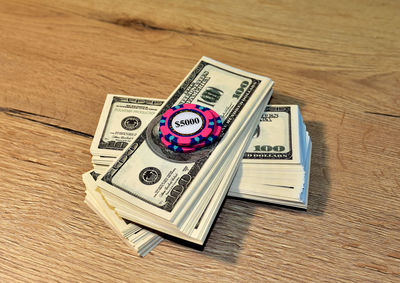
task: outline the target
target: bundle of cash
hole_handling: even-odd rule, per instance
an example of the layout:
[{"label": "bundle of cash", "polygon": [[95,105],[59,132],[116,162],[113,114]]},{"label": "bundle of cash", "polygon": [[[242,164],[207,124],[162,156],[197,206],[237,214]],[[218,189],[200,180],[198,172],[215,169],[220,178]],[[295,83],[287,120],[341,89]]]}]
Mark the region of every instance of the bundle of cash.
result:
[{"label": "bundle of cash", "polygon": [[244,155],[229,192],[230,196],[240,197],[244,198],[302,208],[307,208],[308,198],[309,169],[311,160],[311,151],[312,143],[297,105],[273,105],[267,106],[258,126],[251,142]]},{"label": "bundle of cash", "polygon": [[[272,93],[272,81],[267,78],[241,71],[207,58],[203,58],[166,101],[155,99],[108,94],[91,148],[94,170],[83,174],[86,191],[86,203],[141,255],[145,255],[162,240],[161,236],[142,227],[149,227],[153,231],[158,231],[201,245],[232,182],[228,195],[232,196],[306,208],[308,192],[309,163],[311,151],[311,142],[297,106],[265,106]],[[223,120],[222,138],[214,145],[195,154],[181,154],[168,152],[156,139],[157,119],[167,108],[182,103],[196,103],[213,109],[219,113]]]},{"label": "bundle of cash", "polygon": [[[172,93],[142,132],[129,144],[124,148],[121,154],[96,182],[106,200],[120,216],[133,222],[180,239],[200,245],[204,243],[213,222],[226,195],[245,149],[250,141],[263,111],[271,96],[273,83],[269,78],[249,73],[207,58],[202,58],[189,74]],[[159,132],[160,117],[171,107],[186,103],[193,104],[209,108],[216,112],[222,120],[222,130],[218,140],[210,146],[189,154],[170,151],[160,143]],[[126,127],[135,126],[133,122],[126,122]]]}]

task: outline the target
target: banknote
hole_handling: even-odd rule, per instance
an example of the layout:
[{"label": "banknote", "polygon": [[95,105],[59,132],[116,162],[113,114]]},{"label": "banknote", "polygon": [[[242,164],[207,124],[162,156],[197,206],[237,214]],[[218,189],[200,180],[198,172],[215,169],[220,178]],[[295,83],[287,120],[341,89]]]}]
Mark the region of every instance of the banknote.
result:
[{"label": "banknote", "polygon": [[283,106],[275,105],[273,106],[267,106],[260,120],[252,140],[243,157],[243,163],[264,163],[267,159],[269,164],[276,163],[300,163],[300,147],[299,124],[298,118],[299,114],[298,105],[281,105]]},{"label": "banknote", "polygon": [[94,136],[91,146],[91,151],[92,155],[111,156],[117,156],[128,144],[131,141],[138,136],[150,121],[152,117],[163,104],[164,100],[152,98],[152,99],[119,95],[108,95],[105,102],[95,135]]}]

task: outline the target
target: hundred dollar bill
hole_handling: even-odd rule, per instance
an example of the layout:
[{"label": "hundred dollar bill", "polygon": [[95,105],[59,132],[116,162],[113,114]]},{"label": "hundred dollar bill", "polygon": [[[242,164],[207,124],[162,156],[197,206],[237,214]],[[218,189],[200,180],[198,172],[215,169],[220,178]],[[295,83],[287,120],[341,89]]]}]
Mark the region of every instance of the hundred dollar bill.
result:
[{"label": "hundred dollar bill", "polygon": [[272,106],[267,106],[252,140],[243,157],[243,159],[231,186],[230,193],[233,196],[244,197],[276,203],[305,208],[307,207],[308,185],[308,181],[311,151],[311,140],[308,134],[297,105],[290,105]]},{"label": "hundred dollar bill", "polygon": [[276,105],[272,106],[267,106],[260,120],[260,123],[257,127],[252,140],[243,157],[242,163],[267,163],[283,163],[288,164],[297,163],[301,163],[301,155],[300,149],[302,145],[300,136],[301,132],[299,127],[302,126],[301,116],[297,105],[281,105],[283,106]]},{"label": "hundred dollar bill", "polygon": [[120,95],[108,95],[105,102],[99,121],[97,129],[92,142],[90,152],[91,150],[92,155],[107,156],[117,156],[127,145],[131,141],[138,136],[149,122],[152,117],[161,106],[163,104],[164,100],[152,98],[152,99],[128,96]]},{"label": "hundred dollar bill", "polygon": [[[259,118],[260,106],[268,102],[273,82],[267,78],[236,69],[208,58],[203,57],[197,65],[171,95],[141,134],[133,140],[115,162],[97,183],[105,191],[108,198],[114,198],[114,203],[136,212],[138,216],[134,219],[144,225],[153,226],[155,221],[163,222],[164,232],[168,232],[186,221],[186,216],[190,215],[192,223],[201,216],[188,213],[199,203],[207,203],[214,193],[209,192],[205,194],[209,199],[203,198],[201,192],[208,189],[207,185],[213,176],[210,172],[217,173],[217,165],[221,166],[225,155],[229,154],[229,149],[246,136],[247,132],[255,130],[245,125]],[[220,139],[212,146],[191,154],[179,154],[167,151],[158,138],[158,127],[160,115],[173,106],[184,103],[193,103],[211,108],[219,114],[223,121]],[[174,221],[179,218],[179,223]]]}]

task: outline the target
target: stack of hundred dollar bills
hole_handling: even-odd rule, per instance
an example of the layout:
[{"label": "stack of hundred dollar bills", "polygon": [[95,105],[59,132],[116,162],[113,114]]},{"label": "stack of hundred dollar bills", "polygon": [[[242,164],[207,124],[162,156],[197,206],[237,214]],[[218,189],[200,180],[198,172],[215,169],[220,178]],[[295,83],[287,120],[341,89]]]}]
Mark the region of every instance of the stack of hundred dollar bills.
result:
[{"label": "stack of hundred dollar bills", "polygon": [[[82,175],[86,190],[85,202],[140,255],[144,256],[161,242],[164,234],[200,245],[203,244],[226,195],[307,209],[311,142],[298,107],[294,105],[267,105],[272,93],[273,82],[268,78],[237,69],[208,58],[203,57],[166,100],[108,94],[91,147],[93,170]],[[170,107],[185,103],[193,103],[213,109],[222,118],[223,126],[219,141],[192,154],[172,152],[160,143],[158,135],[160,116]]]}]

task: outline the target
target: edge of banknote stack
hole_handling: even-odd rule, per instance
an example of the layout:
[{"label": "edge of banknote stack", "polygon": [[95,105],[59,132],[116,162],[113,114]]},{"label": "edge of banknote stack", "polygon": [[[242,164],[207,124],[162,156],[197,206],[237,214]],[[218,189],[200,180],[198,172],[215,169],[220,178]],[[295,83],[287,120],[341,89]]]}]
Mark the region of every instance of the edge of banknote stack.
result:
[{"label": "edge of banknote stack", "polygon": [[[248,199],[306,208],[308,200],[308,184],[311,149],[311,142],[297,106],[266,106],[272,94],[272,82],[269,78],[249,73],[203,57],[182,82],[166,100],[143,98],[108,94],[91,147],[92,159],[95,170],[83,174],[86,191],[85,203],[143,257],[163,240],[161,234],[167,234],[199,245],[203,244],[226,195]],[[215,110],[224,121],[220,139],[211,147],[192,154],[172,154],[163,148],[152,133],[156,131],[157,119],[170,107],[185,103],[195,103]],[[271,131],[280,131],[278,135],[270,135]]]}]

